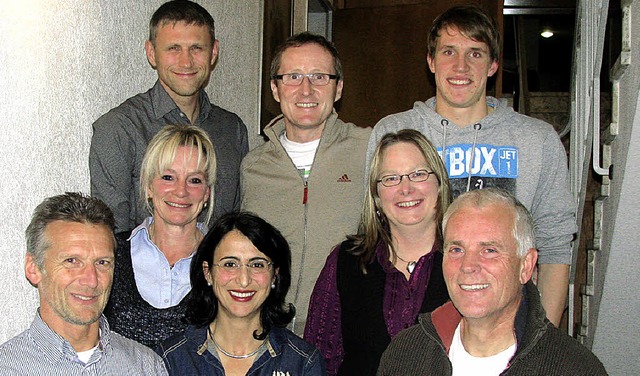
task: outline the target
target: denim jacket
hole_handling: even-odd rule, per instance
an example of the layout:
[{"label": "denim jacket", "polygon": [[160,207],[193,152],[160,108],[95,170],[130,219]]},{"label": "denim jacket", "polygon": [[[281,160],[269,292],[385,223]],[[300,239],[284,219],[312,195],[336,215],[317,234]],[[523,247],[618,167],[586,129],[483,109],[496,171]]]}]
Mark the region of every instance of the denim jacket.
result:
[{"label": "denim jacket", "polygon": [[[255,361],[247,373],[247,376],[322,376],[326,375],[324,361],[319,351],[287,329],[274,327],[269,334],[267,348]],[[207,350],[207,327],[197,327],[190,325],[183,333],[172,337],[164,341],[155,350],[163,359],[170,375],[224,375],[224,369],[219,359]]]}]

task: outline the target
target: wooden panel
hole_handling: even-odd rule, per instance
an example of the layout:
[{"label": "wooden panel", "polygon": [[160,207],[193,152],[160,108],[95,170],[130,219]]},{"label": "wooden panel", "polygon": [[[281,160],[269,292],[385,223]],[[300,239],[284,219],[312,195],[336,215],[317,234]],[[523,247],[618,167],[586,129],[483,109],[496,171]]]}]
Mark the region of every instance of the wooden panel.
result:
[{"label": "wooden panel", "polygon": [[[334,4],[334,9],[345,9],[366,8],[379,7],[403,5],[423,4],[428,5],[447,4],[452,5],[456,2],[451,2],[440,0],[337,0]],[[469,3],[473,3],[480,4],[488,10],[493,9],[497,9],[498,5],[502,8],[502,1],[496,0],[483,0],[479,1],[466,1]],[[575,0],[561,0],[565,2],[575,2]]]},{"label": "wooden panel", "polygon": [[263,37],[262,77],[260,127],[261,130],[276,116],[281,113],[279,105],[273,98],[271,93],[269,72],[274,50],[278,45],[286,40],[291,34],[291,0],[265,0],[264,4]]},{"label": "wooden panel", "polygon": [[436,0],[343,0],[338,4],[337,2],[336,7],[338,9],[343,9],[366,8],[388,6],[404,5],[417,4],[425,4],[434,3]]},{"label": "wooden panel", "polygon": [[334,41],[342,57],[345,75],[345,83],[342,100],[336,105],[341,118],[361,126],[373,126],[378,120],[387,115],[410,109],[415,101],[427,99],[435,94],[435,84],[433,76],[427,69],[426,54],[427,34],[435,17],[453,5],[464,4],[475,4],[481,6],[489,12],[502,24],[500,2],[495,0],[457,0],[443,1],[439,0],[424,4],[403,5],[378,8],[342,9],[334,11]]}]

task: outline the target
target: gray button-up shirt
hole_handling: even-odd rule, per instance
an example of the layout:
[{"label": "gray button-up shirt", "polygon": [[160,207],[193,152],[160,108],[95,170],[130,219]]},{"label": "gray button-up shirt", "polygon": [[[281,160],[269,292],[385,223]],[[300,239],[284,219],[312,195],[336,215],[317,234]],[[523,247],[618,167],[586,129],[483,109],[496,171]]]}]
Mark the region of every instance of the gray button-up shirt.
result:
[{"label": "gray button-up shirt", "polygon": [[[115,214],[117,232],[128,231],[140,224],[149,214],[143,202],[139,202],[140,167],[148,144],[163,126],[170,124],[181,125],[190,125],[189,119],[178,107],[158,80],[152,89],[146,92],[134,96],[102,116],[93,124],[93,136],[91,142],[89,161],[91,180],[91,194],[105,202]],[[200,112],[194,124],[206,131],[214,145],[217,163],[216,182],[214,192],[214,217],[239,209],[240,201],[240,163],[248,151],[247,128],[237,115],[211,104],[205,90],[200,90]]]}]

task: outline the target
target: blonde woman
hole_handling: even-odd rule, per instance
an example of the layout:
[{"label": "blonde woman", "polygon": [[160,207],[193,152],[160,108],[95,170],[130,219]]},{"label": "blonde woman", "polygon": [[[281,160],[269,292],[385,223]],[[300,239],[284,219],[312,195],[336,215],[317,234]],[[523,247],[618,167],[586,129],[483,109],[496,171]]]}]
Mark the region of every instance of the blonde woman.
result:
[{"label": "blonde woman", "polygon": [[[184,329],[186,325],[183,320],[186,308],[186,297],[191,289],[189,273],[192,256],[203,238],[207,224],[212,215],[216,162],[213,146],[207,134],[197,127],[169,125],[163,128],[151,141],[143,158],[140,176],[140,195],[151,215],[141,224],[132,231],[118,234],[113,288],[105,314],[114,331],[153,348],[162,340]],[[204,224],[196,221],[202,210],[206,211]]]},{"label": "blonde woman", "polygon": [[393,337],[401,330],[414,324],[419,313],[431,311],[447,301],[448,295],[442,274],[442,238],[440,224],[450,200],[447,172],[436,150],[424,136],[415,130],[403,130],[383,136],[372,159],[368,186],[359,234],[350,237],[329,255],[312,294],[304,338],[323,352],[329,375],[375,375],[381,355]]}]

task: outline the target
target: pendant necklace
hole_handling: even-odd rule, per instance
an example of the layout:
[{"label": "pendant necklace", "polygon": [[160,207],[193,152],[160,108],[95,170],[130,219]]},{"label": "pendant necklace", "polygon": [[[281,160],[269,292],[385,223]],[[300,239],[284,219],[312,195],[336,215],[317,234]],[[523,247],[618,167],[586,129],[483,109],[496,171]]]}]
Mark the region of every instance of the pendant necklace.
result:
[{"label": "pendant necklace", "polygon": [[415,268],[416,267],[417,261],[407,261],[402,258],[398,255],[396,254],[395,256],[400,260],[406,263],[407,263],[406,269],[411,275]]},{"label": "pendant necklace", "polygon": [[232,354],[222,349],[216,341],[211,330],[209,326],[208,331],[208,333],[210,337],[215,348],[220,352],[226,356],[233,359],[245,359],[251,357],[255,355],[265,346],[267,339],[265,339],[259,347],[255,350],[247,354],[239,355]]}]

